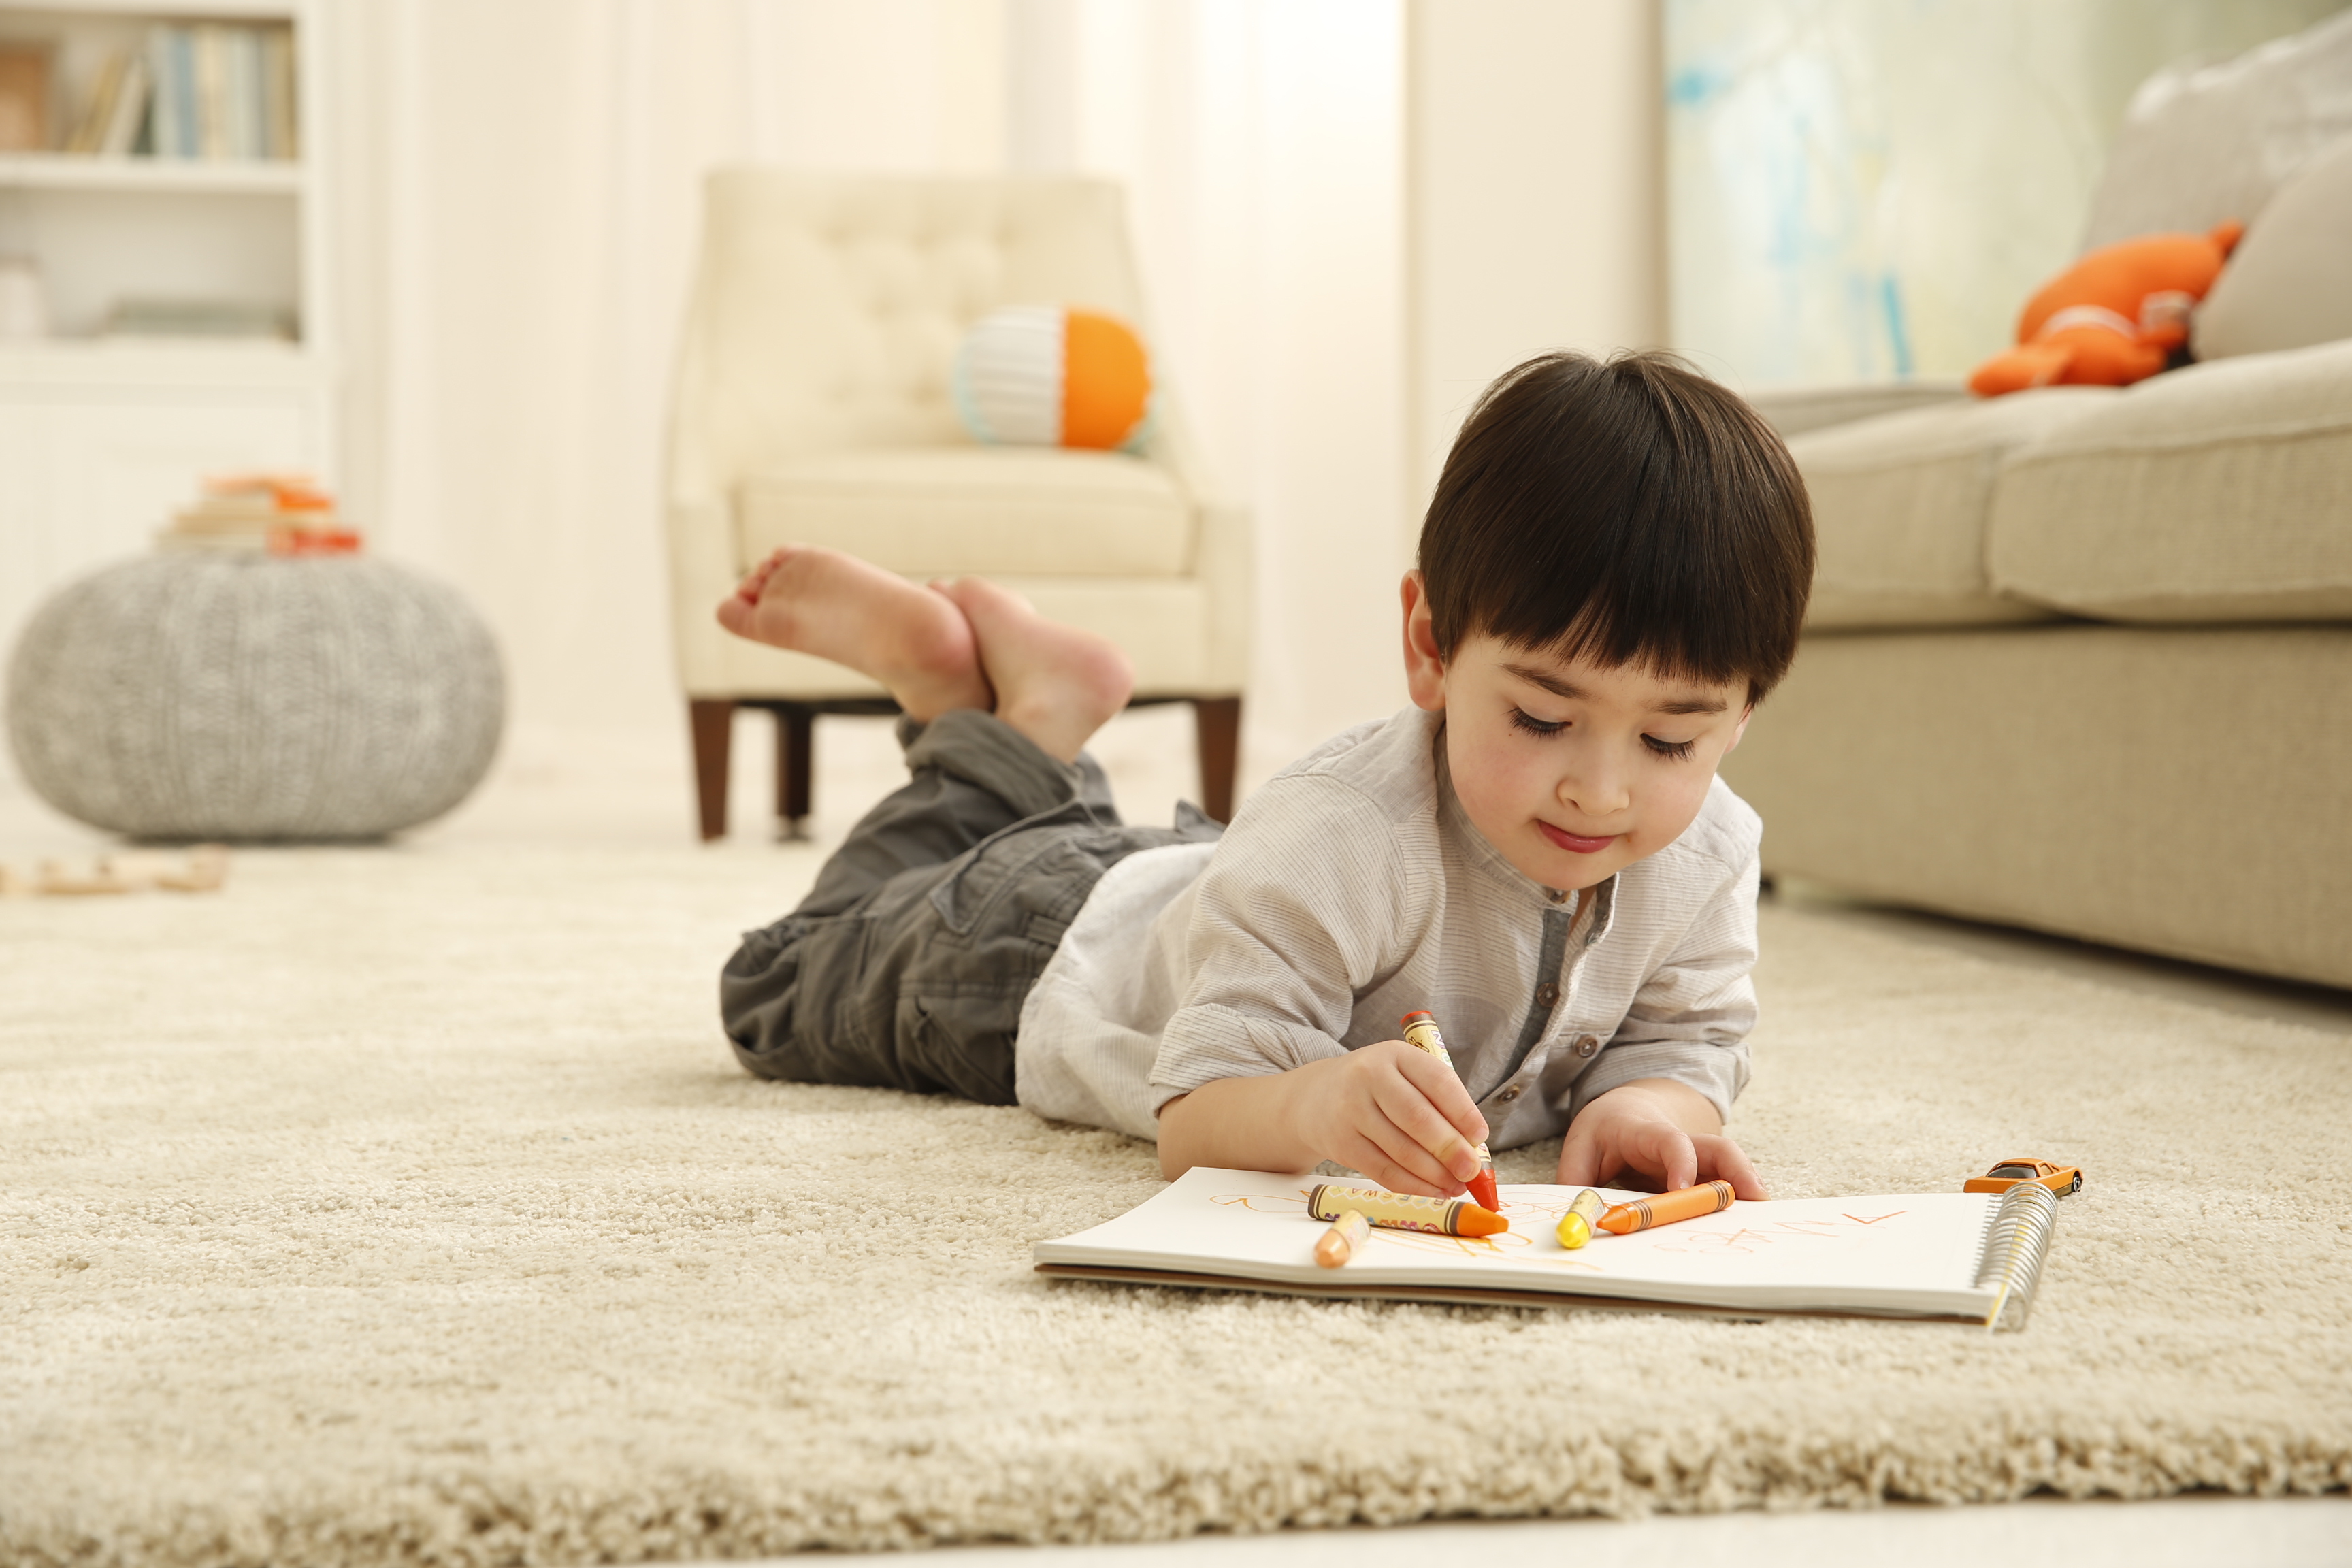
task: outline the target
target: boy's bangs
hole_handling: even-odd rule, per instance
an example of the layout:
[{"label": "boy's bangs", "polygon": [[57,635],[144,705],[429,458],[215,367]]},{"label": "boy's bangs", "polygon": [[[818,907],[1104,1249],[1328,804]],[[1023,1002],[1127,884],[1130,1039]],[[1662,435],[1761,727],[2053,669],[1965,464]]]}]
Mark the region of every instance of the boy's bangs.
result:
[{"label": "boy's bangs", "polygon": [[1524,642],[1490,632],[1511,647],[1568,664],[1585,662],[1605,668],[1638,670],[1659,680],[1702,686],[1727,685],[1748,681],[1749,666],[1744,661],[1724,658],[1718,649],[1711,660],[1682,638],[1663,635],[1669,629],[1634,616],[1608,613],[1591,602],[1564,632],[1548,641]]}]

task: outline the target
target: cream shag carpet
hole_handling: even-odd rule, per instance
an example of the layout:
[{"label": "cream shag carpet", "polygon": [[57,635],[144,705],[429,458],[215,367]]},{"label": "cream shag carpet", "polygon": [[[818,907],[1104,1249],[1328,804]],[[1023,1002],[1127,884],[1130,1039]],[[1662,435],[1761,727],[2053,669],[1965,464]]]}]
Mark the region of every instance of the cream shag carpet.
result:
[{"label": "cream shag carpet", "polygon": [[[222,897],[0,901],[0,1556],[14,1564],[572,1563],[980,1540],[1103,1541],[1359,1521],[2011,1499],[2040,1488],[2074,1495],[2342,1489],[2352,1478],[2352,1175],[2344,1154],[2352,1052],[2340,1038],[1969,956],[1795,909],[1766,910],[1765,1026],[1738,1130],[1785,1194],[1942,1188],[2012,1152],[2079,1160],[2090,1184],[2066,1205],[2038,1310],[2024,1335],[1849,1321],[1726,1321],[1359,1304],[1041,1282],[1028,1247],[1125,1210],[1158,1184],[1147,1146],[1000,1110],[866,1091],[761,1085],[737,1071],[715,1030],[713,974],[737,931],[782,910],[812,869],[808,853],[457,850],[244,854]],[[1549,1179],[1550,1148],[1510,1155],[1505,1179]]]}]

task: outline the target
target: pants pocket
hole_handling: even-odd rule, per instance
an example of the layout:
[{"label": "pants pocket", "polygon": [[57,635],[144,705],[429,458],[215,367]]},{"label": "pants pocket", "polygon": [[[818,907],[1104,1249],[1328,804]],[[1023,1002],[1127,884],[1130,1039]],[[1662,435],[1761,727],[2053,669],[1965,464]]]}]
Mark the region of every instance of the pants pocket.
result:
[{"label": "pants pocket", "polygon": [[1014,1056],[1018,1020],[1027,985],[1020,984],[1009,989],[962,987],[950,994],[911,989],[898,999],[895,1030],[898,1086],[913,1092],[950,1093],[981,1103],[1006,1105],[1016,1103]]}]

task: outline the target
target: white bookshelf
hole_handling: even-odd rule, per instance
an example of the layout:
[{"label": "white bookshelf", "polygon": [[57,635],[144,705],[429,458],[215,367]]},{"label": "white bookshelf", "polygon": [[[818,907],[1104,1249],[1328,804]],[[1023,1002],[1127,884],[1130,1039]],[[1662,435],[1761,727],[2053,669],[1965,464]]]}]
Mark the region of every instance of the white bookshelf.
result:
[{"label": "white bookshelf", "polygon": [[152,157],[37,153],[0,154],[0,189],[122,193],[252,194],[299,197],[303,195],[307,173],[299,160],[167,160]]},{"label": "white bookshelf", "polygon": [[[331,122],[322,90],[330,0],[56,0],[16,5],[0,1],[0,45],[41,44],[50,49],[50,146],[61,146],[111,56],[140,47],[157,25],[282,24],[291,27],[297,155],[288,159],[103,156],[51,150],[0,153],[0,257],[28,257],[39,269],[51,330],[43,338],[0,338],[0,658],[12,647],[25,616],[57,584],[108,561],[138,552],[205,474],[252,467],[302,468],[336,482],[335,361],[329,266]],[[206,300],[267,308],[292,324],[291,338],[116,337],[103,331],[116,303],[124,300]]]}]

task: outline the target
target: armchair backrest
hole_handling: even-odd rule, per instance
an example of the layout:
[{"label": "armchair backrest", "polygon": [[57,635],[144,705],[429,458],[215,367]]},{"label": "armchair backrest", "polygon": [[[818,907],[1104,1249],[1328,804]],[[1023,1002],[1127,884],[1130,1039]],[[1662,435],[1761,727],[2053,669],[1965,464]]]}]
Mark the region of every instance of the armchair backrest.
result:
[{"label": "armchair backrest", "polygon": [[1098,307],[1142,323],[1119,187],[1102,181],[1056,178],[939,178],[812,174],[769,168],[734,168],[708,177],[701,251],[673,391],[667,497],[673,504],[719,500],[744,474],[789,457],[846,448],[963,444],[969,441],[950,399],[951,356],[971,321],[1003,304],[1055,302]]}]

